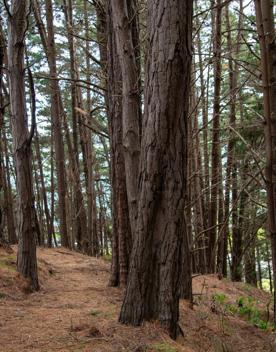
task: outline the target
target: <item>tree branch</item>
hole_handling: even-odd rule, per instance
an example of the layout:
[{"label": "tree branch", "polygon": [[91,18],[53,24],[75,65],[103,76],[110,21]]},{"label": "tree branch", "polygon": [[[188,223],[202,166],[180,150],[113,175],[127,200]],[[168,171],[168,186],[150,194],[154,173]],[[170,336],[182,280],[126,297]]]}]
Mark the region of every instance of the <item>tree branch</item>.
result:
[{"label": "tree branch", "polygon": [[7,13],[10,18],[12,17],[12,15],[10,11],[9,6],[7,2],[7,0],[3,0],[3,3]]}]

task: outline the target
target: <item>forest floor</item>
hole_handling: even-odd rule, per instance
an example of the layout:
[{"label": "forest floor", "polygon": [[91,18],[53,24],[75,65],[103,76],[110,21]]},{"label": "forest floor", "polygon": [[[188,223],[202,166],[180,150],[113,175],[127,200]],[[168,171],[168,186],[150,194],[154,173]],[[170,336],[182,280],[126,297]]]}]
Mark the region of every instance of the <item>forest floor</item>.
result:
[{"label": "forest floor", "polygon": [[16,253],[0,248],[0,352],[10,352],[37,351],[41,352],[60,351],[113,352],[127,351],[140,352],[185,352],[200,351],[205,352],[276,351],[276,334],[267,324],[270,300],[270,295],[243,283],[232,283],[227,280],[219,280],[213,275],[194,277],[193,287],[195,296],[193,310],[189,302],[181,301],[180,322],[184,335],[175,342],[169,339],[156,322],[146,324],[137,328],[121,325],[117,321],[123,295],[122,289],[108,287],[110,263],[102,259],[93,258],[63,249],[38,249],[38,256],[41,290],[37,293],[29,293],[27,284],[15,271]]}]

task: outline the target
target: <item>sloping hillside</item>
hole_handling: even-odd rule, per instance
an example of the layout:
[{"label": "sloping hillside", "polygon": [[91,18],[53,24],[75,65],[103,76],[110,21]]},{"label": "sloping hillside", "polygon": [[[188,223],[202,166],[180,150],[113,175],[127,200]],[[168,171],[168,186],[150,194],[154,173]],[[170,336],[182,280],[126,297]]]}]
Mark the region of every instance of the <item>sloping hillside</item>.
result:
[{"label": "sloping hillside", "polygon": [[215,276],[198,276],[194,280],[195,303],[192,310],[189,302],[182,301],[180,323],[185,335],[176,342],[172,341],[162,331],[155,322],[136,328],[121,325],[117,321],[123,294],[121,289],[107,287],[110,263],[100,259],[92,258],[63,249],[38,249],[39,267],[41,289],[39,293],[28,293],[28,283],[21,279],[15,271],[15,253],[0,249],[0,352],[37,351],[45,352],[56,351],[89,351],[93,352],[126,351],[146,352],[153,351],[170,352],[213,351],[218,352],[235,351],[276,351],[276,335],[273,331],[273,326],[267,323],[269,310],[270,296],[242,283],[234,284],[226,280],[219,281]]}]

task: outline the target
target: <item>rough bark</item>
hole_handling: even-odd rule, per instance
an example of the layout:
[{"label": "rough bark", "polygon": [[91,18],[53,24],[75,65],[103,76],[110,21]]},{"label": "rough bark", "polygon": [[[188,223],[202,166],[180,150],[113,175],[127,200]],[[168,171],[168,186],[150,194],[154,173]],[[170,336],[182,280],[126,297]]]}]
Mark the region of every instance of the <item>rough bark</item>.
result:
[{"label": "rough bark", "polygon": [[124,323],[138,325],[144,320],[158,319],[165,329],[169,331],[172,338],[176,338],[178,330],[180,283],[183,267],[183,242],[186,235],[185,220],[183,216],[185,203],[187,162],[187,124],[188,114],[191,61],[192,1],[152,0],[149,3],[149,47],[145,91],[145,113],[142,129],[142,144],[139,183],[139,192],[138,215],[130,266],[129,278],[126,292],[119,320]]},{"label": "rough bark", "polygon": [[[256,263],[256,257],[255,253],[256,247],[256,234],[254,234],[253,239],[250,243],[250,244],[244,255],[244,263],[245,279],[246,283],[250,284],[257,287],[257,282]],[[249,236],[252,236],[252,233],[249,233]]]},{"label": "rough bark", "polygon": [[14,205],[11,186],[10,164],[10,160],[9,156],[7,143],[6,132],[4,128],[3,128],[2,132],[5,160],[4,164],[5,164],[4,168],[5,172],[4,179],[4,194],[6,206],[7,225],[8,231],[8,239],[9,243],[13,244],[17,243],[16,230],[14,215]]},{"label": "rough bark", "polygon": [[36,130],[35,134],[35,138],[34,142],[35,146],[36,157],[38,165],[39,174],[40,178],[41,191],[43,202],[45,215],[46,219],[47,237],[47,245],[49,248],[52,247],[52,238],[53,230],[51,224],[50,214],[49,209],[47,196],[45,184],[44,174],[43,170],[41,153],[40,148],[38,132]]},{"label": "rough bark", "polygon": [[276,322],[276,243],[276,179],[275,175],[276,171],[276,83],[276,38],[274,18],[274,9],[272,0],[255,0],[257,27],[260,42],[261,54],[261,64],[263,88],[264,100],[265,133],[266,155],[266,183],[267,193],[268,215],[268,232],[271,239],[272,253],[273,281],[274,285],[274,322]]},{"label": "rough bark", "polygon": [[131,234],[127,196],[126,179],[124,156],[123,141],[122,112],[122,76],[112,22],[112,8],[109,4],[108,13],[108,75],[109,79],[108,90],[108,110],[111,146],[112,192],[113,231],[112,252],[112,272],[110,282],[110,286],[126,285],[129,267],[129,260],[131,245]]},{"label": "rough bark", "polygon": [[[78,249],[87,254],[91,253],[91,245],[89,242],[87,224],[87,217],[80,177],[79,146],[78,129],[79,119],[80,117],[77,108],[83,108],[81,103],[82,101],[81,93],[78,88],[76,82],[78,78],[78,72],[75,49],[75,45],[73,24],[73,8],[71,0],[64,0],[64,9],[69,47],[70,59],[71,90],[71,103],[72,101],[71,109],[73,133],[73,142],[72,144],[70,136],[67,126],[66,129],[66,136],[69,155],[71,162],[71,168],[73,173],[74,189],[74,194],[76,226],[76,232],[75,236],[78,244]],[[86,149],[83,154],[83,160],[87,168],[86,160],[87,160]],[[83,126],[80,125],[81,132],[83,132]],[[65,113],[63,115],[65,120],[66,118]]]},{"label": "rough bark", "polygon": [[[4,120],[4,116],[5,108],[3,92],[2,92],[4,59],[6,48],[5,40],[3,31],[2,30],[2,20],[0,16],[0,135],[2,139],[2,132]],[[5,197],[5,186],[4,182],[5,178],[4,164],[3,149],[3,144],[1,139],[0,144],[0,197],[1,195],[0,204],[0,242],[5,240],[4,239],[3,226],[2,227],[4,215],[4,197],[2,196],[3,192]]]},{"label": "rough bark", "polygon": [[221,23],[222,11],[221,0],[216,0],[216,7],[215,31],[214,42],[214,97],[212,143],[212,155],[211,159],[212,163],[211,188],[211,196],[209,220],[209,245],[208,249],[209,267],[210,272],[215,272],[215,260],[216,242],[217,232],[218,210],[218,203],[219,183],[220,173],[219,169],[220,147],[220,102],[221,80],[221,43],[222,39],[221,30]]},{"label": "rough bark", "polygon": [[30,280],[30,285],[33,290],[39,290],[37,270],[35,233],[35,220],[33,188],[31,166],[31,140],[32,136],[28,130],[28,126],[24,84],[24,41],[27,28],[27,22],[29,7],[29,1],[21,0],[12,0],[11,13],[9,17],[8,40],[8,60],[11,116],[13,140],[17,178],[18,205],[19,217],[18,229],[19,241],[17,260],[17,269],[22,275]]},{"label": "rough bark", "polygon": [[[96,234],[96,221],[97,215],[95,195],[93,155],[94,150],[93,146],[92,135],[91,130],[87,128],[85,132],[86,132],[84,147],[86,151],[86,165],[87,169],[85,170],[88,207],[87,211],[88,215],[87,217],[88,223],[88,234],[89,240],[92,245],[91,252],[92,256],[96,254],[95,238]],[[90,50],[89,35],[89,22],[87,5],[87,1],[85,0],[83,2],[84,12],[85,28],[86,44],[85,42],[86,53],[86,79],[90,84],[91,78],[90,79],[91,71],[91,66],[89,54]],[[90,87],[88,84],[87,88],[86,103],[86,110],[91,112],[91,100]]]},{"label": "rough bark", "polygon": [[[209,133],[208,128],[208,88],[206,91],[206,86],[208,86],[209,77],[207,77],[207,83],[204,79],[204,68],[202,50],[201,36],[201,32],[199,29],[197,32],[196,42],[198,51],[199,76],[200,80],[201,104],[202,115],[203,133],[203,150],[204,172],[204,177],[205,199],[205,206],[207,210],[210,203],[210,180],[209,161],[208,138]],[[205,229],[208,227],[208,216],[204,223]],[[197,27],[200,27],[199,18],[197,17],[196,21]],[[206,243],[205,233],[201,236],[204,236],[204,240]],[[208,76],[209,76],[209,68],[208,70]],[[196,8],[197,6],[197,0],[196,3]]]},{"label": "rough bark", "polygon": [[60,103],[60,97],[58,81],[56,80],[57,76],[56,57],[56,50],[53,23],[53,15],[52,0],[45,0],[46,7],[47,35],[44,25],[41,20],[40,16],[39,7],[36,0],[34,1],[33,6],[35,17],[47,58],[49,66],[51,79],[50,83],[51,91],[51,107],[52,123],[55,151],[55,157],[57,177],[58,198],[61,241],[61,246],[69,247],[69,242],[67,230],[66,207],[66,193],[67,183],[65,169],[65,162],[63,138],[61,124],[62,117]]},{"label": "rough bark", "polygon": [[202,177],[202,165],[200,145],[199,135],[198,116],[198,111],[196,107],[197,102],[196,101],[195,90],[193,87],[191,110],[195,112],[190,116],[190,118],[193,125],[191,140],[189,143],[192,143],[190,150],[192,153],[192,161],[193,171],[191,177],[192,186],[193,192],[191,192],[193,197],[194,217],[195,238],[194,240],[196,244],[196,253],[197,263],[195,272],[199,272],[203,274],[207,272],[206,250],[205,248],[204,215],[204,195]]},{"label": "rough bark", "polygon": [[111,1],[113,20],[113,25],[115,32],[117,51],[119,56],[122,75],[122,103],[123,139],[124,155],[128,202],[130,222],[132,235],[134,234],[136,226],[137,212],[137,204],[140,150],[140,99],[139,84],[140,80],[139,75],[134,44],[132,22],[136,20],[136,15],[130,17],[129,7],[133,5],[131,0],[126,1],[116,0]]}]

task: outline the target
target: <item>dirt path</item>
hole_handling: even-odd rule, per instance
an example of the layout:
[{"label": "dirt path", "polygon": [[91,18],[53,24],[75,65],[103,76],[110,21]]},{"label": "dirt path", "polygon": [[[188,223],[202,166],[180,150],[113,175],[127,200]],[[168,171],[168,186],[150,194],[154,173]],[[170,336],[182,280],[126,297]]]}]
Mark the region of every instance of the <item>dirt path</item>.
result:
[{"label": "dirt path", "polygon": [[129,345],[129,328],[125,326],[120,337],[117,320],[121,299],[121,291],[116,288],[107,287],[110,264],[102,260],[85,256],[62,249],[56,250],[38,249],[39,263],[52,273],[44,281],[40,292],[25,296],[19,300],[15,298],[0,300],[0,352],[43,351],[121,351],[126,350],[124,345]]},{"label": "dirt path", "polygon": [[258,289],[245,287],[242,283],[234,284],[227,280],[219,281],[214,275],[195,278],[194,283],[194,292],[202,292],[202,284],[209,288],[207,293],[201,297],[201,302],[191,310],[187,302],[181,301],[180,320],[185,336],[174,343],[159,327],[157,323],[147,323],[141,327],[135,328],[122,325],[117,322],[123,294],[121,289],[107,287],[110,264],[104,260],[89,257],[63,249],[38,249],[39,273],[41,284],[41,291],[37,293],[27,294],[22,293],[22,284],[15,270],[15,252],[11,255],[0,253],[0,352],[38,352],[65,351],[102,352],[209,352],[237,352],[241,351],[260,352],[276,351],[276,333],[262,331],[237,316],[223,316],[218,313],[212,313],[211,308],[213,294],[223,292],[227,298],[233,302],[240,296],[252,296],[264,303],[270,297]]}]

